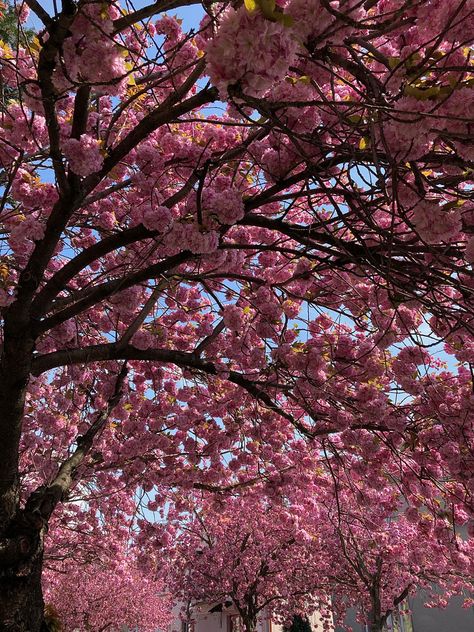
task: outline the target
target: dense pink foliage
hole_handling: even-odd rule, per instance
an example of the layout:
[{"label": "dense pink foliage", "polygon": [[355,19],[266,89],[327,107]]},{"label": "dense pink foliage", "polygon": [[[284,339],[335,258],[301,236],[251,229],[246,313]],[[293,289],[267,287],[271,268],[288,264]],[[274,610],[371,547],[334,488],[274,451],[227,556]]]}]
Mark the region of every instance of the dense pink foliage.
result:
[{"label": "dense pink foliage", "polygon": [[59,616],[64,629],[82,632],[99,632],[103,631],[118,632],[125,626],[130,630],[138,629],[142,632],[154,632],[158,629],[166,629],[171,621],[171,605],[167,596],[163,594],[163,586],[145,575],[124,557],[94,562],[83,565],[73,561],[66,561],[56,567],[54,573],[47,574],[45,584],[45,598],[48,604],[52,605]]},{"label": "dense pink foliage", "polygon": [[[162,575],[172,590],[185,603],[233,602],[250,632],[265,608],[274,619],[289,622],[293,613],[309,614],[318,611],[325,630],[332,631],[334,623],[343,625],[347,608],[355,609],[361,622],[380,630],[394,609],[421,588],[428,592],[427,606],[444,607],[453,594],[464,596],[466,608],[473,604],[472,577],[474,570],[473,539],[458,536],[437,502],[427,508],[404,508],[406,501],[372,462],[372,484],[368,486],[359,459],[354,459],[342,468],[336,459],[313,455],[320,467],[307,469],[307,463],[291,467],[291,479],[276,488],[272,486],[224,499],[206,494],[177,500],[175,509],[169,511],[168,536],[163,550],[163,537],[157,543],[157,553],[164,563]],[[455,520],[458,525],[465,521],[462,515]],[[330,471],[325,475],[324,464]]]},{"label": "dense pink foliage", "polygon": [[[209,563],[234,557],[234,503],[244,505],[243,513],[265,536],[242,563],[251,566],[274,553],[278,566],[257,597],[278,594],[278,617],[334,594],[338,609],[361,594],[361,616],[367,619],[370,606],[361,575],[350,561],[359,555],[370,575],[379,563],[392,570],[380,601],[381,617],[407,587],[419,585],[424,571],[449,592],[459,592],[471,569],[470,546],[455,535],[459,524],[474,536],[474,411],[473,378],[474,145],[472,141],[474,1],[249,0],[243,6],[208,3],[200,28],[186,33],[179,19],[154,4],[136,13],[117,2],[66,2],[57,15],[49,16],[39,2],[28,3],[42,25],[36,41],[21,37],[0,46],[3,94],[0,111],[1,222],[0,279],[2,346],[0,361],[0,535],[0,576],[30,576],[44,553],[47,586],[59,585],[58,569],[66,569],[65,595],[87,567],[97,577],[77,602],[84,610],[103,589],[131,591],[141,569],[145,599],[170,550],[197,573],[201,563],[187,558],[195,540],[181,536],[194,493],[219,494],[204,500],[217,548],[209,547]],[[326,582],[299,590],[301,602],[281,590],[301,555]],[[133,549],[137,565],[124,568],[116,587],[102,555],[115,538]],[[19,20],[26,19],[25,4],[18,4]],[[295,529],[295,543],[288,546],[288,529]],[[156,601],[156,618],[163,615],[163,603]],[[171,525],[154,522],[154,511]],[[328,572],[337,559],[338,575]]]},{"label": "dense pink foliage", "polygon": [[227,498],[224,502],[214,498],[206,498],[200,503],[196,497],[190,507],[191,513],[188,521],[181,513],[176,526],[177,530],[165,552],[168,562],[164,576],[165,580],[176,595],[185,603],[189,600],[207,603],[232,601],[245,621],[257,620],[268,607],[274,614],[282,611],[285,616],[294,611],[306,612],[314,610],[315,605],[329,609],[325,595],[312,594],[312,587],[308,582],[308,564],[306,540],[312,538],[304,530],[301,519],[292,506],[285,508],[266,499],[258,492],[243,497]]}]

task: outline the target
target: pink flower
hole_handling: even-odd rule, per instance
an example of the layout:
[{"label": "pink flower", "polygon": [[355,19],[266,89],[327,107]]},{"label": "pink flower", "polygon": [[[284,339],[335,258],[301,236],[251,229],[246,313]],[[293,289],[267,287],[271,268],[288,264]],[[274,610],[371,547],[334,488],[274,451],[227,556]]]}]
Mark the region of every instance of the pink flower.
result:
[{"label": "pink flower", "polygon": [[19,22],[23,24],[27,21],[30,13],[30,9],[27,3],[23,0],[15,6],[15,7],[18,17]]},{"label": "pink flower", "polygon": [[65,157],[68,159],[71,169],[78,175],[83,176],[87,176],[100,170],[102,167],[104,159],[100,147],[99,141],[86,134],[82,134],[79,139],[70,138],[65,140],[62,144]]},{"label": "pink flower", "polygon": [[161,232],[165,232],[169,227],[172,220],[172,212],[168,207],[162,206],[146,206],[142,214],[142,222],[146,229]]},{"label": "pink flower", "polygon": [[145,350],[149,348],[153,345],[153,337],[148,331],[144,330],[138,330],[134,335],[132,341],[133,346],[141,350]]},{"label": "pink flower", "polygon": [[288,69],[295,59],[298,46],[297,41],[291,29],[279,23],[268,20],[258,10],[250,14],[243,5],[238,10],[228,9],[224,12],[220,26],[215,36],[206,47],[209,74],[213,83],[218,87],[222,96],[226,98],[228,88],[239,82],[244,92],[252,96],[261,97],[277,82],[283,79]]},{"label": "pink flower", "polygon": [[[336,18],[322,6],[320,0],[291,0],[288,5],[288,12],[294,19],[294,23],[293,27],[299,38],[301,38],[305,43],[309,40],[316,40],[317,46],[322,47],[328,43],[335,44],[340,44],[349,33],[354,30],[354,27],[348,26],[341,21],[336,24]],[[348,2],[344,0],[342,2],[336,1],[329,2],[333,8],[348,16],[353,20],[358,18],[362,12],[361,5],[362,3],[357,0],[352,0]]]},{"label": "pink flower", "polygon": [[242,329],[242,325],[244,317],[244,313],[243,309],[235,305],[228,305],[223,309],[223,314],[224,324],[230,329],[236,332],[238,332]]},{"label": "pink flower", "polygon": [[211,220],[215,218],[222,224],[232,225],[244,217],[244,205],[242,199],[242,194],[237,189],[229,188],[219,191],[212,188],[207,188],[204,193],[202,202],[207,215]]},{"label": "pink flower", "polygon": [[462,226],[460,211],[457,208],[447,209],[442,208],[435,200],[421,200],[416,206],[413,212],[412,220],[418,233],[422,239],[428,243],[448,242],[458,237]]}]

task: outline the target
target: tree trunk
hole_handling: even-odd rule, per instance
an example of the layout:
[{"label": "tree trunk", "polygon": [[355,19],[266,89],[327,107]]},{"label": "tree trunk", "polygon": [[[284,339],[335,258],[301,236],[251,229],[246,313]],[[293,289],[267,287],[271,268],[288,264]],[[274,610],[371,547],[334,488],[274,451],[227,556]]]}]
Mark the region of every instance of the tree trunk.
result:
[{"label": "tree trunk", "polygon": [[18,301],[10,307],[5,315],[4,340],[0,358],[0,563],[0,632],[41,632],[44,614],[41,580],[43,553],[43,537],[45,526],[40,513],[33,507],[20,508],[19,462],[19,448],[24,412],[25,397],[29,379],[34,342],[30,329],[28,309]]},{"label": "tree trunk", "polygon": [[380,594],[380,580],[382,569],[382,562],[380,557],[377,558],[377,572],[372,578],[370,590],[371,602],[371,609],[368,616],[368,626],[369,632],[383,632],[385,622],[387,617],[382,615]]},{"label": "tree trunk", "polygon": [[244,628],[244,632],[256,632],[256,622],[254,619],[250,618],[242,618]]},{"label": "tree trunk", "polygon": [[370,611],[367,624],[368,632],[384,632],[385,619],[379,614],[373,612],[375,611]]},{"label": "tree trunk", "polygon": [[44,606],[41,583],[42,553],[37,552],[33,557],[12,567],[0,567],[0,632],[44,632],[43,622],[44,616]]}]

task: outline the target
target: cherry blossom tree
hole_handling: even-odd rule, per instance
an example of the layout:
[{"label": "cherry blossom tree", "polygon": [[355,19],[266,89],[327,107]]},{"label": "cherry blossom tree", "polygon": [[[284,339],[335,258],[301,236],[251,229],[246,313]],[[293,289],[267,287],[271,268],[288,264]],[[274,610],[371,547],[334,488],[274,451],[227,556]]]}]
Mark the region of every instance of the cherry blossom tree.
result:
[{"label": "cherry blossom tree", "polygon": [[169,525],[176,530],[165,552],[164,581],[172,592],[185,603],[203,604],[232,603],[240,616],[245,632],[255,632],[259,618],[264,611],[289,620],[293,611],[312,612],[317,607],[330,611],[329,602],[325,595],[312,595],[308,589],[308,566],[305,558],[306,547],[301,545],[301,539],[308,535],[299,528],[299,517],[288,507],[273,503],[255,491],[248,494],[220,499],[206,494],[187,503],[186,513],[178,512]]},{"label": "cherry blossom tree", "polygon": [[359,620],[372,632],[383,632],[390,617],[397,616],[400,609],[407,608],[407,598],[421,589],[427,590],[430,596],[425,605],[445,607],[453,595],[464,596],[466,608],[472,604],[473,540],[460,537],[446,513],[441,507],[411,507],[403,512],[401,499],[392,485],[381,482],[378,488],[367,486],[362,478],[353,473],[351,477],[341,476],[318,497],[318,511],[308,515],[315,517],[313,532],[317,534],[312,570],[307,569],[316,579],[319,590],[325,584],[327,592],[331,595],[335,619],[342,625],[348,607],[356,610]]},{"label": "cherry blossom tree", "polygon": [[107,560],[100,560],[82,565],[73,560],[64,561],[51,572],[47,572],[46,578],[45,599],[50,609],[54,612],[64,630],[76,630],[80,632],[120,631],[125,626],[130,630],[149,632],[166,629],[171,621],[171,605],[167,597],[163,595],[163,586],[147,576],[123,555]]},{"label": "cherry blossom tree", "polygon": [[119,631],[125,628],[154,632],[167,629],[172,620],[172,602],[168,590],[158,579],[154,568],[139,561],[145,547],[138,548],[131,532],[132,523],[121,518],[108,516],[108,520],[104,521],[103,516],[94,516],[84,507],[79,507],[74,514],[68,516],[67,529],[52,520],[43,578],[45,613],[51,613],[60,630],[76,630],[83,632],[104,630]]},{"label": "cherry blossom tree", "polygon": [[[16,3],[18,38],[1,44],[2,92],[0,147],[1,214],[0,291],[2,338],[0,366],[0,627],[9,632],[39,632],[43,618],[42,571],[44,562],[76,549],[97,557],[107,545],[102,524],[126,525],[147,559],[147,543],[140,535],[148,515],[162,503],[163,489],[220,491],[262,481],[276,488],[297,463],[316,459],[311,444],[350,458],[382,444],[401,468],[397,481],[413,506],[424,493],[453,506],[473,531],[472,264],[474,260],[471,128],[474,22],[473,0],[308,0],[195,3],[204,12],[202,22],[187,30],[170,12],[194,3],[190,0],[161,0],[136,9],[126,3],[65,0],[51,9],[37,0]],[[39,26],[35,39],[22,37],[31,9]],[[444,344],[451,370],[424,347]]]},{"label": "cherry blossom tree", "polygon": [[[453,595],[464,596],[466,608],[473,604],[473,538],[462,538],[457,531],[463,522],[462,516],[452,513],[432,494],[425,494],[426,505],[409,506],[397,487],[389,482],[390,462],[384,463],[384,475],[368,481],[355,460],[345,459],[343,472],[336,457],[331,456],[326,473],[319,465],[316,474],[298,472],[298,478],[304,481],[299,487],[292,481],[262,495],[260,490],[229,497],[210,497],[206,494],[178,502],[180,511],[170,511],[167,543],[161,552],[165,581],[183,602],[196,604],[233,603],[240,615],[246,632],[255,631],[259,613],[265,608],[274,618],[288,624],[294,613],[310,614],[317,610],[325,630],[333,631],[333,620],[342,627],[348,608],[356,610],[359,620],[372,632],[383,632],[390,617],[398,616],[400,608],[407,608],[406,599],[421,589],[428,590],[427,606],[445,607]],[[159,548],[163,546],[163,538],[158,538]]]}]

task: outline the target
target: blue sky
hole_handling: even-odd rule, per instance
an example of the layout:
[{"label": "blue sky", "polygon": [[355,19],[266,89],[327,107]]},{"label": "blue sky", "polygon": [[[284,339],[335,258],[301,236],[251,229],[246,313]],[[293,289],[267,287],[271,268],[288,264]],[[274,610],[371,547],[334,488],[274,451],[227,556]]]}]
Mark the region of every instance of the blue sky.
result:
[{"label": "blue sky", "polygon": [[[188,6],[173,10],[168,13],[171,15],[178,15],[183,21],[183,29],[188,30],[192,28],[196,28],[204,14],[201,3],[197,3],[196,5]],[[51,0],[43,0],[39,3],[50,15],[54,14],[54,2]],[[141,0],[137,2],[128,2],[127,5],[131,8],[138,9],[152,3]],[[34,28],[41,28],[41,23],[32,13],[29,20],[29,24]]]}]

